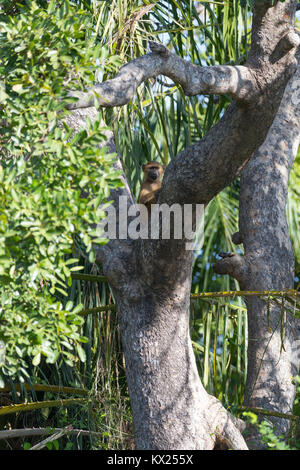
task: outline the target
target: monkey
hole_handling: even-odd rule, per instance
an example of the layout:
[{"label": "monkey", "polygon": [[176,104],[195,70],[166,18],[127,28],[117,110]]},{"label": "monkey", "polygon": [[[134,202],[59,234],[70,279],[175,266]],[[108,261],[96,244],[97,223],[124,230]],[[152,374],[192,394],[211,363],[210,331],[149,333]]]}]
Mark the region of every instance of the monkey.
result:
[{"label": "monkey", "polygon": [[162,184],[161,179],[164,173],[165,167],[158,162],[152,161],[142,165],[142,169],[144,173],[144,178],[141,187],[139,198],[139,203],[144,204],[150,213],[151,208],[151,204],[156,203],[159,192]]}]

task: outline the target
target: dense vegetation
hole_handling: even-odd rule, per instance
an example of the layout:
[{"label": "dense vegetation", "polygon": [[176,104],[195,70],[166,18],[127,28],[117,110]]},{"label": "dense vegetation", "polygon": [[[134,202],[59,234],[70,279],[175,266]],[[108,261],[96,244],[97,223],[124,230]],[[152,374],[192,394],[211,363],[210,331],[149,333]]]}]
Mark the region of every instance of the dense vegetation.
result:
[{"label": "dense vegetation", "polygon": [[[105,80],[131,59],[146,53],[149,39],[164,42],[179,55],[199,64],[244,64],[248,53],[251,27],[250,6],[236,2],[213,3],[134,0],[103,2],[75,2],[65,0],[58,2],[50,1],[4,2],[0,8],[0,321],[0,353],[1,381],[0,404],[8,406],[0,411],[0,428],[47,427],[60,428],[72,424],[73,428],[91,431],[76,438],[76,432],[47,446],[75,449],[98,448],[113,449],[132,448],[131,418],[118,325],[110,289],[104,278],[82,277],[101,274],[95,262],[91,241],[94,234],[91,228],[103,215],[98,208],[100,203],[109,203],[109,189],[120,184],[118,173],[113,170],[114,155],[99,147],[105,140],[100,124],[102,119],[114,129],[126,172],[135,196],[139,191],[142,162],[157,160],[165,164],[184,147],[202,137],[219,118],[230,101],[223,97],[185,97],[179,86],[159,79],[140,88],[134,100],[123,108],[98,112],[96,122],[87,122],[87,130],[74,131],[65,123],[68,89],[83,89],[96,80]],[[246,311],[242,296],[195,298],[191,304],[191,332],[201,377],[206,388],[226,405],[237,410],[242,401],[247,365],[247,330]],[[237,230],[239,180],[213,199],[207,209],[202,249],[195,259],[192,293],[239,290],[238,284],[227,276],[213,274],[212,265],[222,251],[236,251],[230,236]],[[295,287],[299,281],[300,245],[297,210],[300,164],[299,157],[292,172],[287,213],[296,259]],[[8,444],[14,448],[41,440],[39,436],[34,438],[26,437]],[[262,428],[271,446],[280,446],[267,429]],[[19,402],[19,414],[11,406]]]}]

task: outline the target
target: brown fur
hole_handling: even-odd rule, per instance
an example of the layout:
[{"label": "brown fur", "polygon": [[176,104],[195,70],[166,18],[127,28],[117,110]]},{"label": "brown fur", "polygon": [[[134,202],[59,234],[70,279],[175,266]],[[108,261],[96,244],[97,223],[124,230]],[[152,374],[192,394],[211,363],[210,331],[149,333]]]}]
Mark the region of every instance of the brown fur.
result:
[{"label": "brown fur", "polygon": [[[139,197],[139,203],[145,205],[150,212],[151,208],[151,204],[155,203],[157,199],[158,193],[162,185],[161,181],[164,171],[164,166],[157,162],[150,162],[142,166],[144,173],[144,177]],[[154,181],[150,175],[156,174],[156,178]]]}]

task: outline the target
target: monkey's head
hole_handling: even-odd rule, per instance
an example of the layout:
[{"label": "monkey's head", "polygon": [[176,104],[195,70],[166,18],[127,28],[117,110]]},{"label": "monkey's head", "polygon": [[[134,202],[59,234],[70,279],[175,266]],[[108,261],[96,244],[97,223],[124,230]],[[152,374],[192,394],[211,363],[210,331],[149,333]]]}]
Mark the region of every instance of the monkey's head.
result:
[{"label": "monkey's head", "polygon": [[142,165],[142,169],[144,173],[144,181],[148,181],[150,183],[160,180],[164,172],[165,167],[159,163],[154,161]]}]

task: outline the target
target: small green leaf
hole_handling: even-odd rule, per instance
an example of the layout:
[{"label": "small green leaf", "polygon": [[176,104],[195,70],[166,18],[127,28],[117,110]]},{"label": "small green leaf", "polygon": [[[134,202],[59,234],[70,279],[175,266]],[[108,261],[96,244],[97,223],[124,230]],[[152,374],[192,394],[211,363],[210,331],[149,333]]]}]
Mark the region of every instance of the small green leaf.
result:
[{"label": "small green leaf", "polygon": [[89,254],[89,261],[90,263],[94,263],[96,259],[96,254],[95,250],[91,250]]},{"label": "small green leaf", "polygon": [[38,366],[40,362],[41,358],[41,354],[39,353],[37,354],[36,354],[32,360],[32,364],[35,366]]},{"label": "small green leaf", "polygon": [[79,357],[82,362],[85,362],[86,360],[86,354],[84,350],[79,343],[78,345],[77,343],[76,347]]},{"label": "small green leaf", "polygon": [[71,311],[71,310],[73,307],[73,303],[72,301],[68,301],[65,307],[65,310],[70,311]]}]

